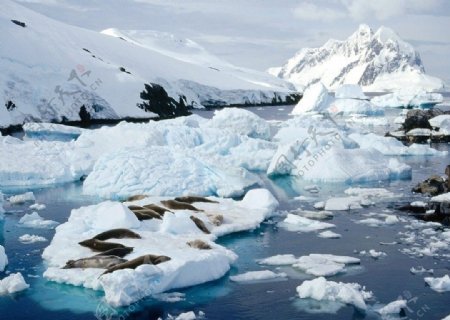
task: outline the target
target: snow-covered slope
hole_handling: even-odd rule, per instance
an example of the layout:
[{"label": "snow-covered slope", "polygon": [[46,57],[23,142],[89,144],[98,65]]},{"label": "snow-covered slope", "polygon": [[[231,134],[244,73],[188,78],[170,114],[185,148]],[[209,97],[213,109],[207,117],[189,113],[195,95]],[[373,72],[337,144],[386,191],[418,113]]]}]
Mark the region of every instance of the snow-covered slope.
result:
[{"label": "snow-covered slope", "polygon": [[68,25],[45,17],[8,0],[0,2],[0,69],[0,128],[33,120],[52,121],[102,119],[112,119],[128,117],[143,118],[159,115],[170,116],[186,113],[186,107],[209,105],[256,104],[282,102],[293,93],[293,87],[285,81],[260,72],[238,68],[220,60],[190,40],[178,39],[172,35],[148,31],[131,31],[123,32],[113,29],[104,30],[103,34]]},{"label": "snow-covered slope", "polygon": [[283,66],[269,69],[269,73],[292,82],[300,89],[320,80],[328,89],[334,89],[343,84],[359,84],[367,91],[381,91],[392,90],[407,87],[418,87],[427,90],[435,90],[443,87],[443,83],[440,79],[426,75],[420,56],[410,44],[404,41],[391,29],[381,26],[375,33],[366,25],[361,25],[357,31],[344,41],[335,40],[331,39],[319,48],[305,48],[301,50]]}]

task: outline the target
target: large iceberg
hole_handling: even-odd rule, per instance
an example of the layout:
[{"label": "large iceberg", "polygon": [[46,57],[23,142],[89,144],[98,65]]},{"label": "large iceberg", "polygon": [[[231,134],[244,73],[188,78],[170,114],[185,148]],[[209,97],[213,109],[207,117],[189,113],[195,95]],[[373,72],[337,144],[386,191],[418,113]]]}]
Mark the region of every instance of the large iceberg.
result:
[{"label": "large iceberg", "polygon": [[[240,202],[230,199],[210,198],[219,203],[195,203],[195,206],[203,211],[172,210],[175,213],[166,213],[161,221],[157,219],[140,221],[125,204],[109,201],[94,205],[73,210],[68,221],[57,227],[55,235],[49,246],[43,251],[43,257],[49,267],[43,275],[49,280],[105,291],[105,300],[113,306],[127,305],[147,296],[177,288],[195,285],[220,278],[228,271],[236,256],[233,252],[212,242],[219,236],[232,232],[255,228],[265,219],[272,215],[278,204],[270,192],[264,189],[256,189],[248,192]],[[126,256],[126,259],[132,259],[145,254],[168,255],[172,260],[156,265],[142,265],[134,269],[125,269],[101,276],[105,269],[61,269],[68,260],[91,256],[95,254],[87,248],[80,246],[78,242],[91,238],[99,233],[114,228],[128,228],[139,234],[143,239],[116,239],[112,241],[134,248],[133,252]],[[191,247],[186,243],[199,238],[210,245],[211,249],[201,250]],[[142,205],[158,202],[168,198],[151,197],[127,204]],[[193,215],[203,222],[212,234],[204,234],[189,217]],[[223,215],[222,225],[216,225],[210,221],[211,215]]]},{"label": "large iceberg", "polygon": [[328,91],[324,85],[320,81],[306,88],[301,99],[297,104],[292,111],[291,115],[300,115],[309,112],[319,112],[324,111],[328,108],[330,103],[331,103],[332,99],[329,95]]}]

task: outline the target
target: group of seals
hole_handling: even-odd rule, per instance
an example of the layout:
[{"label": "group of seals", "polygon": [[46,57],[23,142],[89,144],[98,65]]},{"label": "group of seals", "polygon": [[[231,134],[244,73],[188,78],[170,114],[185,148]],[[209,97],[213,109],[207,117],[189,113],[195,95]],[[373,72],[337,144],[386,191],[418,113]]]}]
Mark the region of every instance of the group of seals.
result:
[{"label": "group of seals", "polygon": [[63,268],[64,269],[77,268],[102,268],[107,269],[103,274],[111,273],[117,270],[130,268],[134,269],[138,266],[144,264],[157,264],[171,260],[170,257],[159,255],[146,255],[130,260],[123,259],[123,257],[133,251],[133,248],[124,246],[122,244],[104,241],[112,238],[121,239],[126,238],[137,239],[141,239],[140,235],[130,230],[121,228],[119,229],[114,229],[103,232],[89,239],[79,242],[81,246],[87,247],[94,251],[101,252],[101,253],[93,256],[76,260],[69,260]]},{"label": "group of seals", "polygon": [[170,212],[168,209],[158,206],[154,204],[149,204],[151,205],[139,206],[135,205],[131,205],[128,207],[135,215],[140,221],[145,220],[155,219],[159,219],[161,220],[165,213],[169,211]]}]

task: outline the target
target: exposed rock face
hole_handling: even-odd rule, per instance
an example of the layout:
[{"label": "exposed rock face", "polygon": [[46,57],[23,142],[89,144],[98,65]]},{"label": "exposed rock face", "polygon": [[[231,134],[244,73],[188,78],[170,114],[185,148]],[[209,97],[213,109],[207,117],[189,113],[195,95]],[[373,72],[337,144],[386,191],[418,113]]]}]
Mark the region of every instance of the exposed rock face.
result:
[{"label": "exposed rock face", "polygon": [[435,196],[444,193],[448,192],[448,184],[447,180],[449,180],[436,175],[432,176],[426,180],[420,183],[413,188],[412,191],[416,193],[428,194],[432,196]]},{"label": "exposed rock face", "polygon": [[447,113],[439,109],[433,109],[427,110],[416,109],[408,111],[405,121],[401,127],[407,132],[413,129],[419,128],[432,129],[432,128],[429,122],[429,119],[433,118],[439,115],[445,114]]},{"label": "exposed rock face", "polygon": [[357,31],[344,41],[331,39],[320,48],[305,48],[301,50],[281,67],[272,68],[267,71],[272,74],[292,82],[299,88],[308,86],[321,80],[327,88],[334,89],[343,84],[358,84],[371,91],[381,91],[399,89],[406,85],[410,86],[417,84],[427,90],[442,88],[443,82],[436,78],[425,75],[425,70],[418,52],[408,43],[404,41],[391,29],[381,26],[375,33],[366,25],[361,25]]}]

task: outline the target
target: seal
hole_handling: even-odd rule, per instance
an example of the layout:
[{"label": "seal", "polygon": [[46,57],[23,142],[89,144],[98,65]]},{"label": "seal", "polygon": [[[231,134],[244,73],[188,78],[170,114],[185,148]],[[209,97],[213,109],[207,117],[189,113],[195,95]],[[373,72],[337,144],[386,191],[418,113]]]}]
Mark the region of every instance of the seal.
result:
[{"label": "seal", "polygon": [[116,248],[112,249],[102,252],[99,254],[96,255],[98,256],[110,256],[108,255],[116,256],[122,258],[133,251],[133,248],[131,247],[126,247],[122,248]]},{"label": "seal", "polygon": [[105,268],[107,269],[119,264],[127,262],[127,260],[111,255],[96,255],[96,256],[74,260],[69,260],[63,268],[63,269],[80,268]]},{"label": "seal", "polygon": [[119,239],[126,238],[141,239],[140,235],[130,230],[122,228],[117,228],[119,229],[112,229],[101,233],[93,237],[92,239],[103,240],[107,240],[113,238]]},{"label": "seal", "polygon": [[139,266],[145,264],[155,265],[171,260],[171,258],[167,256],[159,255],[155,255],[147,254],[149,255],[144,255],[129,261],[119,264],[107,269],[102,275],[123,269],[134,269]]},{"label": "seal", "polygon": [[166,213],[164,212],[172,212],[166,208],[158,206],[159,205],[153,204],[149,204],[142,206],[146,209],[150,209],[156,212],[162,216]]},{"label": "seal", "polygon": [[208,250],[213,248],[207,243],[201,240],[197,239],[198,240],[195,240],[187,242],[187,245],[193,248],[203,250]]},{"label": "seal", "polygon": [[125,246],[121,244],[117,243],[107,242],[95,239],[90,239],[79,242],[81,246],[87,247],[94,251],[103,252],[112,249],[121,248],[125,248]]},{"label": "seal", "polygon": [[195,207],[190,204],[173,200],[164,200],[160,202],[166,207],[170,209],[179,210],[185,210],[200,211],[204,211]]},{"label": "seal", "polygon": [[141,206],[135,205],[129,205],[128,207],[131,211],[136,210],[144,210],[145,208]]},{"label": "seal", "polygon": [[182,197],[176,197],[174,200],[181,202],[187,203],[191,204],[195,202],[216,203],[220,203],[217,201],[211,200],[204,197],[194,196],[184,196]]},{"label": "seal", "polygon": [[202,220],[194,216],[190,216],[190,218],[195,224],[198,228],[206,234],[210,234],[211,233],[207,228]]},{"label": "seal", "polygon": [[138,219],[138,220],[143,221],[141,220],[159,219],[161,220],[162,218],[158,213],[152,210],[148,209],[143,209],[145,210],[134,210],[133,212]]},{"label": "seal", "polygon": [[223,224],[224,218],[222,214],[215,214],[207,213],[207,216],[210,222],[216,226],[219,226]]},{"label": "seal", "polygon": [[146,198],[149,196],[143,195],[135,195],[128,197],[126,201],[129,202],[141,200]]}]

